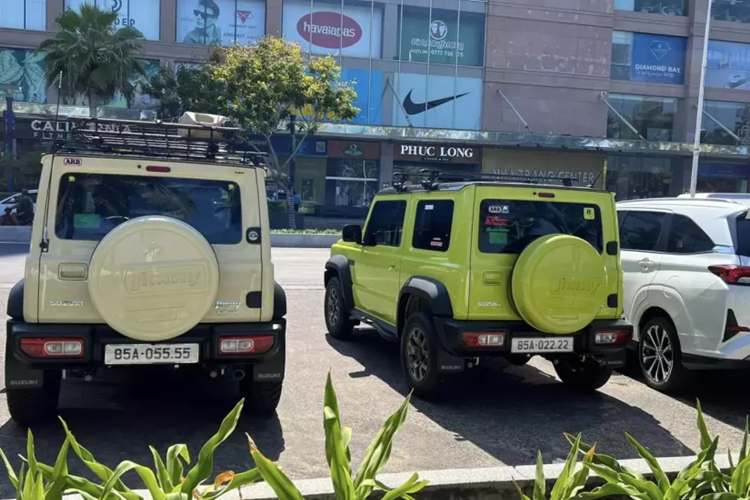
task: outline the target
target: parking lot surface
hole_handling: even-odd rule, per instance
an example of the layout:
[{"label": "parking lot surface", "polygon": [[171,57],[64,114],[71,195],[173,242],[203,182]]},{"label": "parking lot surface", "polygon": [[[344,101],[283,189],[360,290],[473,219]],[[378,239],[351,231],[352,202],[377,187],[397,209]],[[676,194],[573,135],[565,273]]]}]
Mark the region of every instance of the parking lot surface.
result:
[{"label": "parking lot surface", "polygon": [[[461,377],[461,390],[436,404],[415,400],[393,450],[388,472],[530,464],[539,448],[547,463],[562,460],[569,451],[562,432],[583,433],[586,442],[597,442],[599,451],[622,458],[635,458],[623,432],[631,433],[658,456],[692,455],[698,450],[699,436],[695,428],[695,397],[701,398],[711,432],[721,436],[720,449],[739,449],[746,413],[750,412],[747,391],[750,374],[742,372],[716,372],[700,377],[691,391],[675,398],[653,391],[636,379],[618,374],[596,395],[572,392],[556,379],[551,364],[537,359],[525,367],[483,367]],[[331,369],[344,424],[353,429],[352,450],[355,465],[386,418],[406,397],[406,386],[401,377],[396,346],[381,341],[372,329],[362,328],[354,341],[345,343],[327,337],[322,312],[323,297],[322,272],[328,250],[274,249],[277,279],[288,291],[288,345],[286,382],[277,417],[267,420],[243,416],[236,432],[217,452],[214,471],[249,469],[252,465],[242,432],[249,432],[265,455],[279,462],[293,479],[327,476],[322,419],[322,399],[326,373]],[[187,443],[193,458],[238,398],[231,380],[210,380],[205,374],[179,373],[155,376],[146,370],[140,373],[107,371],[89,383],[79,380],[64,381],[59,411],[81,443],[110,468],[125,459],[152,465],[148,444],[164,453],[170,444]],[[0,306],[5,312],[8,290],[22,275],[27,245],[0,245]],[[25,451],[26,432],[8,418],[3,376],[0,372],[0,445],[17,466],[16,455]],[[37,456],[50,463],[64,437],[59,424],[35,429]],[[13,495],[3,471],[0,475],[0,499]],[[72,453],[69,460],[72,473],[84,474],[82,463]],[[128,483],[141,488],[138,479],[132,476]],[[0,342],[0,360],[6,343]]]}]

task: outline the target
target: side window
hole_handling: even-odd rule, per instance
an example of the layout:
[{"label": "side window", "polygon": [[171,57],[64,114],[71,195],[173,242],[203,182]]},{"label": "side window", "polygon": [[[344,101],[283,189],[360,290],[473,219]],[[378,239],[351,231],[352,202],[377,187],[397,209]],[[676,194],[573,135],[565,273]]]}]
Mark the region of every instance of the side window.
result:
[{"label": "side window", "polygon": [[627,216],[628,212],[624,211],[617,211],[618,223],[618,228],[620,228],[621,230],[624,221]]},{"label": "side window", "polygon": [[655,251],[667,216],[667,213],[629,211],[621,224],[620,234],[621,246],[623,250]]},{"label": "side window", "polygon": [[706,252],[711,251],[715,246],[709,236],[691,219],[682,215],[673,215],[667,242],[667,251],[670,253],[677,253],[682,254]]},{"label": "side window", "polygon": [[413,248],[445,252],[449,248],[454,208],[454,202],[450,200],[435,200],[433,201],[420,201],[417,206],[415,226],[412,244]]},{"label": "side window", "polygon": [[400,246],[404,220],[406,207],[406,201],[377,201],[374,206],[365,232],[364,242],[369,245],[383,245],[396,247]]}]

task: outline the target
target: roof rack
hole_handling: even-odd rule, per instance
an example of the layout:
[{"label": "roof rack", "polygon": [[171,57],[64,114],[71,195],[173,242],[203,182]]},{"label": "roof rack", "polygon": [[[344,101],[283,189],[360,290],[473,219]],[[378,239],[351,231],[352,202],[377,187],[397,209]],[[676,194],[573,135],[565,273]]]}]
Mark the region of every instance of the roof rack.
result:
[{"label": "roof rack", "polygon": [[148,156],[163,158],[224,163],[242,163],[257,166],[263,166],[265,154],[256,151],[245,145],[242,141],[239,128],[223,126],[209,125],[197,122],[189,123],[167,123],[160,121],[144,121],[71,117],[66,119],[72,123],[71,140],[59,141],[55,143],[55,152],[89,152],[101,154]]},{"label": "roof rack", "polygon": [[[404,191],[408,186],[404,184],[413,178],[426,190],[436,190],[442,185],[448,183],[475,182],[488,181],[541,185],[550,185],[570,187],[574,186],[572,178],[542,178],[529,176],[496,174],[478,173],[447,173],[435,170],[426,169],[422,169],[419,174],[409,174],[401,172],[394,172],[392,183],[393,187],[398,191]],[[584,186],[590,188],[592,186]]]}]

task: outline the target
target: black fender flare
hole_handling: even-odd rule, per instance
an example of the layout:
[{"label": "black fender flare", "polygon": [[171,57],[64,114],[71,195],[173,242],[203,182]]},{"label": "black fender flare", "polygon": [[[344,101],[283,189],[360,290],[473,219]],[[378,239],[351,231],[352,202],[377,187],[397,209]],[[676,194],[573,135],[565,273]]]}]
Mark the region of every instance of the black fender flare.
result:
[{"label": "black fender flare", "polygon": [[13,286],[8,295],[7,308],[7,315],[11,318],[17,320],[24,320],[24,279],[21,279],[17,284]]},{"label": "black fender flare", "polygon": [[343,296],[346,308],[349,311],[353,310],[355,306],[352,289],[352,281],[350,264],[347,258],[342,255],[334,255],[325,263],[324,285],[327,286],[331,278],[337,275],[341,283],[343,291]]},{"label": "black fender flare", "polygon": [[281,285],[278,282],[274,281],[274,297],[273,314],[272,319],[282,319],[287,313],[287,301],[285,292]]},{"label": "black fender flare", "polygon": [[403,313],[406,307],[405,295],[413,295],[425,301],[429,304],[430,310],[433,316],[449,318],[453,318],[453,312],[452,305],[448,291],[444,284],[437,280],[431,278],[420,276],[413,276],[406,281],[399,294],[398,305],[398,331],[400,332],[406,320]]}]

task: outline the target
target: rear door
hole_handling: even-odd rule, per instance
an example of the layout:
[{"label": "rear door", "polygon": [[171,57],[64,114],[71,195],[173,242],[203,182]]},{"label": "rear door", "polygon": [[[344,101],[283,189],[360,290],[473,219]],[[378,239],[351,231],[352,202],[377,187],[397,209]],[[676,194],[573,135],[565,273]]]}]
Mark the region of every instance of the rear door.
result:
[{"label": "rear door", "polygon": [[[205,317],[205,322],[227,322],[258,321],[262,315],[260,305],[249,307],[248,293],[262,291],[263,273],[261,245],[247,243],[245,236],[246,229],[261,227],[257,174],[256,170],[227,166],[111,158],[55,156],[52,169],[46,219],[48,246],[39,259],[40,276],[38,310],[39,321],[49,323],[71,321],[89,323],[102,323],[101,317],[93,305],[88,290],[88,265],[99,241],[111,230],[127,220],[146,215],[162,215],[178,219],[196,228],[212,246],[219,264],[220,284],[215,307]],[[272,282],[272,268],[268,267],[266,273]]]},{"label": "rear door", "polygon": [[[611,209],[601,210],[612,205],[611,195],[607,193],[560,189],[544,191],[544,188],[478,186],[474,203],[474,213],[478,214],[472,234],[471,281],[469,304],[469,320],[521,320],[515,310],[510,293],[511,274],[518,255],[532,242],[538,238],[550,234],[571,234],[587,241],[602,254],[610,271],[618,269],[615,257],[608,256],[602,251],[606,242],[616,239],[616,229],[615,215]],[[614,276],[613,288],[617,293],[618,281]],[[602,223],[606,217],[610,221]]]}]

